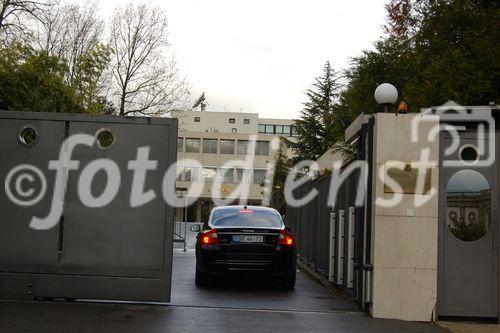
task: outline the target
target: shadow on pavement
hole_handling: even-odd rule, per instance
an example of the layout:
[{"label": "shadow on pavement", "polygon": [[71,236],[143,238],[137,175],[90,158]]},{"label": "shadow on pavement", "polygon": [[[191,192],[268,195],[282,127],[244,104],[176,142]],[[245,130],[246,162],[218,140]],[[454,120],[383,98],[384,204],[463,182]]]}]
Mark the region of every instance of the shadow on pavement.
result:
[{"label": "shadow on pavement", "polygon": [[302,273],[298,272],[295,290],[283,290],[276,279],[253,276],[238,275],[225,277],[215,277],[208,287],[196,288],[194,281],[196,259],[193,251],[176,251],[174,255],[173,264],[172,297],[171,304],[177,305],[222,308],[256,309],[311,311],[357,311],[356,304],[347,298],[335,297],[325,289]]}]

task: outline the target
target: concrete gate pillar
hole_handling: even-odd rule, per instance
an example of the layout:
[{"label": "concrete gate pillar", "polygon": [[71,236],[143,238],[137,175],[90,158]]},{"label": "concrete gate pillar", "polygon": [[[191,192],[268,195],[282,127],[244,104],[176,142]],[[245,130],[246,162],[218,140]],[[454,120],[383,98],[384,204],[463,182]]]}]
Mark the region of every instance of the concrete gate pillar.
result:
[{"label": "concrete gate pillar", "polygon": [[[400,115],[379,113],[375,115],[375,124],[373,141],[374,155],[373,173],[372,248],[374,270],[372,284],[372,316],[379,318],[390,318],[414,321],[432,321],[435,309],[437,290],[438,222],[438,198],[439,136],[436,132],[434,141],[429,141],[428,136],[439,124],[439,118],[435,116],[426,116],[424,121],[415,120],[421,114],[406,114]],[[427,174],[423,178],[423,185],[420,190],[416,183],[418,172]],[[412,140],[412,133],[418,134],[416,141]],[[402,188],[390,188],[393,182]],[[422,161],[426,156],[428,161]]]}]

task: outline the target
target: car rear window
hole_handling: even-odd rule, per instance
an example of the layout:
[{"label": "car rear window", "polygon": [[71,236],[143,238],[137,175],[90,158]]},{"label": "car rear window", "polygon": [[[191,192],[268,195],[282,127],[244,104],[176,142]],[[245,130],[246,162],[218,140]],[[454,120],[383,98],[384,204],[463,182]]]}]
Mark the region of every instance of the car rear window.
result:
[{"label": "car rear window", "polygon": [[214,211],[211,222],[214,227],[242,227],[240,226],[249,227],[281,227],[282,223],[280,218],[274,211],[246,209],[225,209],[223,210],[218,210]]}]

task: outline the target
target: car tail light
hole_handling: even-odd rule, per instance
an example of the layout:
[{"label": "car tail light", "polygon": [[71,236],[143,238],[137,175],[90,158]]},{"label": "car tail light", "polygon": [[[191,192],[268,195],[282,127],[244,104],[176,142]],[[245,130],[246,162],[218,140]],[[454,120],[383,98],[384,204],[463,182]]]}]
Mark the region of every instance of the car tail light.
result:
[{"label": "car tail light", "polygon": [[200,240],[201,238],[201,244],[203,245],[218,244],[219,242],[217,231],[216,229],[212,229],[203,233],[202,234]]},{"label": "car tail light", "polygon": [[277,244],[279,245],[292,246],[294,242],[292,235],[290,235],[287,231],[283,230],[281,230],[279,235]]}]

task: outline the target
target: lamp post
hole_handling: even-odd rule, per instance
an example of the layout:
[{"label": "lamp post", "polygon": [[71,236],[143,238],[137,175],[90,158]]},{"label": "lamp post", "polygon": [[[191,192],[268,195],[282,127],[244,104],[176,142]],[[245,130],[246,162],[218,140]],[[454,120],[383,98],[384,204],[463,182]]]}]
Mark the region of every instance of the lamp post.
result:
[{"label": "lamp post", "polygon": [[395,86],[389,83],[383,83],[377,87],[374,93],[374,97],[378,104],[383,105],[384,107],[384,112],[387,113],[388,111],[388,107],[396,102],[398,97],[398,92]]},{"label": "lamp post", "polygon": [[188,188],[178,187],[177,186],[176,190],[178,193],[179,198],[185,199],[184,200],[183,215],[182,219],[184,223],[185,222],[187,221],[187,198]]},{"label": "lamp post", "polygon": [[186,247],[187,227],[187,197],[188,189],[179,187],[175,189],[179,194],[179,198],[183,198],[184,200],[183,216],[180,224],[179,237],[182,231],[182,225],[184,225],[184,231],[183,235],[184,241],[184,246],[183,248],[185,253],[187,251]]},{"label": "lamp post", "polygon": [[281,215],[280,208],[281,204],[280,197],[280,191],[281,187],[280,185],[276,185],[274,188],[274,208],[280,212]]}]

